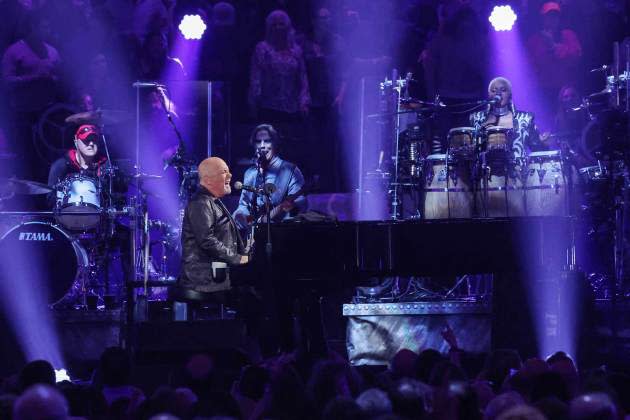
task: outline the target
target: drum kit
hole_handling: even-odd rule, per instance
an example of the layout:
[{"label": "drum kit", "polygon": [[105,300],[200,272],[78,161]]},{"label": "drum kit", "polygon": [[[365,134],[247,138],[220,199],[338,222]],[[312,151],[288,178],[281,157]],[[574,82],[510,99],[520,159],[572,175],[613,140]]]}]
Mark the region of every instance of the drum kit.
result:
[{"label": "drum kit", "polygon": [[[180,210],[178,220],[149,219],[148,215],[146,182],[160,180],[163,176],[125,171],[120,168],[126,162],[109,160],[96,177],[81,172],[68,175],[57,184],[51,186],[33,181],[10,178],[0,179],[0,210],[16,196],[26,195],[47,196],[49,203],[54,203],[52,211],[1,211],[0,255],[26,255],[42,281],[48,304],[54,308],[87,308],[90,301],[101,305],[118,301],[127,285],[119,281],[145,283],[145,295],[159,299],[165,288],[147,288],[148,281],[154,286],[173,284],[176,279],[179,261],[181,217],[186,203],[197,186],[197,169],[187,160],[179,156],[168,163],[177,169],[181,181],[179,190]],[[97,123],[115,124],[128,116],[120,111],[99,111],[98,116],[91,112],[70,115],[65,121],[72,124]],[[135,187],[133,193],[127,191],[131,186]],[[118,265],[112,262],[118,259],[122,262]],[[118,191],[122,184],[124,191]]]}]

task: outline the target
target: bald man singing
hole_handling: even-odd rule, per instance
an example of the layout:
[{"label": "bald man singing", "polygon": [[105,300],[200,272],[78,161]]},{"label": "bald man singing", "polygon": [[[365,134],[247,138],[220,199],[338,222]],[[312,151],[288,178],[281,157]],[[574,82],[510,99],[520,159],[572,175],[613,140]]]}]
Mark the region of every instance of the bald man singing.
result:
[{"label": "bald man singing", "polygon": [[[189,203],[185,211],[182,230],[182,266],[179,282],[180,286],[207,293],[222,291],[230,288],[229,275],[218,275],[222,272],[216,269],[218,263],[224,263],[230,265],[238,265],[247,263],[249,258],[245,254],[244,245],[232,217],[220,199],[231,192],[230,181],[232,176],[227,165],[222,159],[215,157],[210,157],[201,162],[198,169],[200,187],[198,191]],[[213,274],[213,262],[216,268]]]}]

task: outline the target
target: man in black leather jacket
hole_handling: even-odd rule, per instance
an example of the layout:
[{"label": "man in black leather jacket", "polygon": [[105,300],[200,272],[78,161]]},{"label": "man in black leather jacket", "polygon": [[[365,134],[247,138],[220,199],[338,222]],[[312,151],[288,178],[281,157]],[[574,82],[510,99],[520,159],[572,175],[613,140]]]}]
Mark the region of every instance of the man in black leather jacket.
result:
[{"label": "man in black leather jacket", "polygon": [[[200,292],[215,292],[230,289],[230,282],[226,268],[217,268],[221,263],[229,265],[240,265],[248,262],[243,243],[234,221],[222,202],[220,198],[231,192],[230,184],[231,176],[227,164],[219,158],[211,157],[201,162],[198,169],[200,188],[188,205],[185,211],[182,232],[182,245],[183,249],[181,273],[179,279],[179,286],[191,288]],[[213,265],[215,269],[213,275]]]}]

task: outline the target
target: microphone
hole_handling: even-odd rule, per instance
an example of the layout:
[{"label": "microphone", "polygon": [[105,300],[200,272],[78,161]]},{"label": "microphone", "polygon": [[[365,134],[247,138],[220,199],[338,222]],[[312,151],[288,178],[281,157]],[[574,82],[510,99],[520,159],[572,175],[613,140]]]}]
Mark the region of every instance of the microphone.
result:
[{"label": "microphone", "polygon": [[233,185],[236,190],[243,190],[251,192],[255,194],[263,194],[267,195],[271,194],[277,190],[277,187],[272,183],[265,183],[262,188],[257,188],[253,186],[244,184],[240,181],[236,181]]},{"label": "microphone", "polygon": [[147,88],[151,87],[156,88],[160,87],[163,88],[167,87],[165,85],[154,82],[141,82],[137,81],[131,85],[135,88]]},{"label": "microphone", "polygon": [[[492,99],[482,100],[476,102],[476,105],[485,105],[483,104],[491,105],[495,105],[500,103],[502,99],[501,95],[497,94]],[[439,105],[442,106],[441,102]]]},{"label": "microphone", "polygon": [[606,72],[609,68],[611,66],[606,65],[602,65],[602,66],[590,70],[591,73],[598,72]]},{"label": "microphone", "polygon": [[259,192],[258,191],[255,187],[248,185],[246,185],[239,181],[236,181],[233,185],[236,190],[243,190],[255,193]]}]

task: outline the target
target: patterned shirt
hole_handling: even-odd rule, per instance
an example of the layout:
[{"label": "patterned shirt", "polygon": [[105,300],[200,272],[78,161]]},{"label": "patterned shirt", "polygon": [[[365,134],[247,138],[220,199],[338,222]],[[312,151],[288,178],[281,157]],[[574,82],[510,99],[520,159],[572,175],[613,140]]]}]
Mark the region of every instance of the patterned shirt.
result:
[{"label": "patterned shirt", "polygon": [[[540,150],[544,148],[540,140],[536,126],[534,122],[534,114],[522,111],[515,111],[513,114],[513,124],[514,136],[512,142],[512,150],[515,158],[521,158],[525,157],[527,151]],[[476,128],[482,127],[489,117],[489,112],[485,111],[479,111],[470,115],[470,121],[472,126]]]}]

